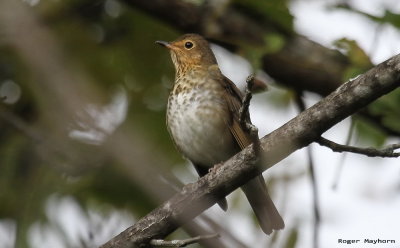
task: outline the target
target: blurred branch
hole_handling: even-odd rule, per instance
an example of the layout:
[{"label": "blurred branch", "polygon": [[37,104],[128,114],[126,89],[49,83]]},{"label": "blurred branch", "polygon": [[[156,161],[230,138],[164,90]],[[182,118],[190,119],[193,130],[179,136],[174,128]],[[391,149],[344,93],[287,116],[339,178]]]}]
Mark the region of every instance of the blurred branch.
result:
[{"label": "blurred branch", "polygon": [[[400,54],[375,67],[359,77],[344,84],[331,94],[300,114],[289,122],[261,139],[261,145],[265,154],[265,162],[262,169],[267,169],[288,156],[295,151],[302,148],[319,139],[321,134],[342,120],[383,95],[388,93],[400,86]],[[262,172],[259,166],[251,145],[221,165],[215,168],[209,173],[194,183],[186,185],[181,191],[127,229],[103,245],[102,248],[144,247],[153,239],[165,237],[187,221],[193,218],[214,204],[219,199],[228,194]]]},{"label": "blurred branch", "polygon": [[[300,35],[290,32],[280,32],[285,38],[285,45],[278,51],[264,55],[262,59],[264,70],[279,82],[286,85],[297,88],[316,92],[322,95],[326,95],[339,87],[342,81],[342,76],[349,63],[348,59],[342,54],[335,50],[329,49],[318,44]],[[270,33],[276,33],[277,27],[253,18],[249,13],[243,12],[235,8],[231,5],[224,8],[224,12],[220,14],[214,25],[217,26],[212,34],[206,32],[207,29],[202,17],[207,15],[206,9],[201,5],[195,4],[188,1],[178,0],[163,1],[163,0],[148,1],[142,0],[120,0],[126,3],[170,24],[184,32],[196,32],[213,39],[222,42],[224,46],[231,50],[236,49],[242,44],[246,44],[256,46],[268,46],[265,43],[265,37]],[[285,70],[281,70],[284,66]]]},{"label": "blurred branch", "polygon": [[[213,231],[220,234],[223,238],[223,240],[230,244],[230,247],[241,248],[247,248],[248,246],[243,243],[243,242],[239,240],[239,238],[235,236],[236,235],[232,233],[221,225],[221,224],[216,222],[213,218],[208,215],[205,215],[204,213],[200,216],[200,220],[205,222]],[[204,247],[211,248],[212,248],[212,246],[206,246]],[[225,246],[223,246],[218,246],[218,248],[221,248]],[[187,231],[187,229],[184,230]],[[186,224],[185,227],[187,226]]]},{"label": "blurred branch", "polygon": [[[347,69],[351,66],[350,59],[336,50],[329,49],[298,34],[284,30],[272,23],[257,19],[249,13],[249,8],[245,11],[232,5],[224,6],[215,18],[211,33],[206,22],[209,10],[200,4],[182,0],[156,0],[152,1],[142,0],[119,0],[144,11],[156,18],[161,20],[184,32],[196,32],[212,39],[226,48],[233,50],[243,48],[244,44],[256,47],[266,47],[265,38],[269,33],[274,35],[278,33],[284,37],[284,44],[282,49],[262,55],[262,69],[272,77],[282,84],[295,89],[311,91],[325,97],[340,86]],[[400,137],[400,131],[391,127],[382,121],[382,116],[367,109],[362,109],[359,114],[366,120],[389,135]]]},{"label": "blurred branch", "polygon": [[[319,235],[320,223],[320,210],[319,203],[318,190],[315,172],[315,166],[313,158],[313,154],[311,146],[309,146],[305,149],[307,150],[307,155],[309,167],[309,170],[312,188],[313,202],[314,223],[313,228],[313,246],[314,248],[318,248]],[[295,97],[296,103],[301,113],[302,112],[306,110],[306,106],[304,101],[302,98],[302,91],[297,91]]]},{"label": "blurred branch", "polygon": [[328,147],[329,148],[335,152],[350,152],[365,155],[371,157],[399,157],[400,153],[396,152],[394,152],[395,150],[400,149],[400,144],[393,144],[381,149],[371,148],[363,148],[346,145],[342,145],[329,140],[322,137],[319,137],[321,138],[315,141],[322,146]]},{"label": "blurred branch", "polygon": [[341,83],[344,72],[349,64],[348,59],[342,54],[335,50],[329,49],[318,44],[310,40],[305,37],[292,32],[281,31],[275,24],[255,19],[249,13],[236,8],[232,4],[224,7],[223,11],[214,22],[215,27],[213,33],[208,33],[206,25],[203,21],[208,14],[207,10],[204,6],[187,1],[179,0],[171,0],[167,1],[159,0],[155,0],[150,2],[145,0],[120,0],[134,7],[144,11],[158,19],[168,23],[184,32],[196,32],[201,34],[218,42],[222,42],[222,45],[231,50],[240,48],[239,46],[246,44],[257,47],[263,47],[269,45],[265,43],[265,36],[271,33],[276,34],[278,29],[281,35],[285,37],[285,44],[280,50],[266,54],[262,57],[263,68],[267,73],[276,79],[281,83],[295,88],[304,89],[316,92],[322,95],[327,95],[338,87]]},{"label": "blurred branch", "polygon": [[[347,153],[344,153],[341,157],[336,170],[332,185],[332,189],[335,190],[337,189],[339,182],[344,166]],[[353,118],[351,118],[351,124],[347,136],[345,144],[348,145],[350,144],[355,128],[355,122]]]},{"label": "blurred branch", "polygon": [[202,240],[219,238],[220,237],[219,234],[213,234],[211,235],[207,235],[199,236],[187,239],[181,240],[175,240],[167,241],[158,239],[154,239],[150,241],[150,245],[154,246],[155,247],[185,247],[188,245],[192,244],[197,243]]},{"label": "blurred branch", "polygon": [[189,1],[175,0],[163,1],[165,0],[155,0],[151,1],[141,0],[120,0],[136,8],[143,10],[157,18],[162,20],[185,32],[195,32],[204,34],[209,37],[222,39],[221,38],[225,37],[225,40],[244,40],[249,41],[254,44],[262,44],[263,40],[262,34],[265,27],[235,11],[233,11],[231,7],[226,5],[219,11],[218,15],[213,15],[213,26],[212,33],[208,33],[209,28],[207,28],[209,23],[210,7],[206,0],[205,5],[193,3]]}]

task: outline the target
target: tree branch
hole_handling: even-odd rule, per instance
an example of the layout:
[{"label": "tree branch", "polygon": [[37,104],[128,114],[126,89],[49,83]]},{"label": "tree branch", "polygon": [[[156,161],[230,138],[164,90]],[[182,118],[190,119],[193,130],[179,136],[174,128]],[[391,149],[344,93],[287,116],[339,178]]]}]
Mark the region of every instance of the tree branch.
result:
[{"label": "tree branch", "polygon": [[363,148],[346,145],[342,145],[329,140],[322,137],[315,141],[322,146],[329,147],[332,151],[337,152],[350,152],[365,155],[371,157],[399,157],[400,153],[397,152],[393,152],[397,149],[400,149],[400,144],[393,144],[386,147],[382,149],[370,148]]},{"label": "tree branch", "polygon": [[210,239],[214,239],[220,237],[219,234],[213,234],[211,235],[207,235],[199,236],[192,238],[181,240],[175,240],[167,241],[158,239],[154,239],[150,241],[150,245],[157,247],[184,247],[191,244],[196,243],[197,243],[202,240]]},{"label": "tree branch", "polygon": [[[319,139],[320,135],[342,120],[378,98],[400,86],[400,54],[375,67],[359,77],[344,84],[328,96],[297,116],[281,127],[261,139],[261,146],[264,151],[263,170],[267,169],[297,150],[302,148]],[[259,174],[261,171],[251,147],[249,146],[224,163],[194,183],[186,185],[181,191],[127,229],[103,245],[102,248],[111,248],[146,247],[152,239],[162,238],[174,231],[185,222],[193,218],[214,204],[216,200],[225,196]]]},{"label": "tree branch", "polygon": [[[340,177],[345,163],[344,163],[347,153],[345,153],[341,158],[338,164],[338,166],[335,173],[332,185],[332,189],[335,190],[337,189]],[[351,122],[350,129],[347,135],[346,142],[345,144],[348,145],[350,144],[355,128],[355,123],[353,118],[351,118]]]}]

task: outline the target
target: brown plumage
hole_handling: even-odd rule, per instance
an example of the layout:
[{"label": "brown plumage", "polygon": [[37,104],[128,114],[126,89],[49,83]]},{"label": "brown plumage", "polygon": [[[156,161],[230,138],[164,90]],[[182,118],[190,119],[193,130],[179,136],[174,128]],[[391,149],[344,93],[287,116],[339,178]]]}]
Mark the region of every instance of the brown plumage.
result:
[{"label": "brown plumage", "polygon": [[[166,47],[170,50],[172,60],[176,69],[175,83],[168,100],[167,115],[167,126],[173,140],[180,152],[193,163],[200,176],[204,175],[215,165],[228,159],[251,143],[250,137],[241,127],[239,123],[239,110],[241,106],[242,94],[235,85],[221,73],[214,55],[207,41],[198,34],[186,34],[172,42],[157,41],[157,43]],[[248,200],[253,209],[263,231],[268,234],[275,230],[284,228],[284,223],[268,194],[267,188],[261,175],[242,186]],[[226,200],[222,199],[218,203],[225,211],[227,207]]]}]

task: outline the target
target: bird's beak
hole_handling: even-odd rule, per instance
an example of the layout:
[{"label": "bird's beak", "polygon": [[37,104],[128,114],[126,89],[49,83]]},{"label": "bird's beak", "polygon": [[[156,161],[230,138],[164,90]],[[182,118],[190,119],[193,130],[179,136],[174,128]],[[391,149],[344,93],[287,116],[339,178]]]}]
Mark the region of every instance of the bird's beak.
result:
[{"label": "bird's beak", "polygon": [[173,48],[172,47],[170,43],[165,41],[156,41],[155,43],[165,47],[169,49]]}]

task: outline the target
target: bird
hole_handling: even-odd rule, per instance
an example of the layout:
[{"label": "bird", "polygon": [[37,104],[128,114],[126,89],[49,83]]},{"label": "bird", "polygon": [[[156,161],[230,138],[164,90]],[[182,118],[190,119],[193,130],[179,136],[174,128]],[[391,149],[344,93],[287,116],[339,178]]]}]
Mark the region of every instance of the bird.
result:
[{"label": "bird", "polygon": [[[241,108],[243,95],[233,82],[225,76],[221,72],[214,54],[207,40],[198,34],[184,34],[172,42],[156,41],[156,43],[168,49],[175,68],[175,79],[173,87],[169,94],[166,112],[167,129],[177,149],[185,158],[191,161],[200,177],[204,176],[215,165],[225,161],[252,143],[249,133],[242,128],[239,119],[239,109]],[[274,230],[283,229],[285,225],[282,218],[270,197],[263,177],[260,175],[251,180],[241,187],[245,194],[257,218],[263,232],[268,235]],[[219,206],[226,212],[228,203],[224,197],[218,201]]]}]

